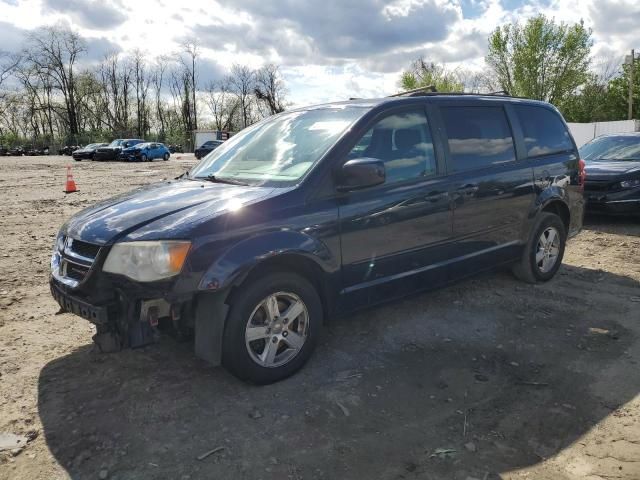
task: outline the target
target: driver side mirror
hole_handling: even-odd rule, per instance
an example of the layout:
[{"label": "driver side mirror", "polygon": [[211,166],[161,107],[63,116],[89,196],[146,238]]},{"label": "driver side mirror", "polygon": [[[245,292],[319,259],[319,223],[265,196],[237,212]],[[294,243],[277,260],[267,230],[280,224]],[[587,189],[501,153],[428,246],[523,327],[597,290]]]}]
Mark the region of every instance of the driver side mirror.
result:
[{"label": "driver side mirror", "polygon": [[347,161],[337,173],[337,191],[344,192],[362,189],[378,185],[384,183],[386,178],[385,167],[383,162],[377,159],[364,157],[350,160]]}]

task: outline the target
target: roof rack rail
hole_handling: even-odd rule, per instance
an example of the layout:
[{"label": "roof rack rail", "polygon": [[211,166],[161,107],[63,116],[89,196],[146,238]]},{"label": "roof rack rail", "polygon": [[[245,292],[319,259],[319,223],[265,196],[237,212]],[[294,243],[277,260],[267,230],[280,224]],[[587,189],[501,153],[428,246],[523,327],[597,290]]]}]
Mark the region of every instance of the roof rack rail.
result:
[{"label": "roof rack rail", "polygon": [[437,88],[433,85],[429,85],[427,86],[418,88],[398,93],[390,95],[388,97],[413,96],[419,96],[425,94],[432,93],[437,93]]},{"label": "roof rack rail", "polygon": [[447,96],[501,96],[517,98],[522,98],[520,97],[513,97],[508,91],[504,90],[486,93],[460,92],[438,92],[433,84],[428,86],[402,92],[387,96],[390,97],[403,97],[426,96],[436,96],[440,95]]}]

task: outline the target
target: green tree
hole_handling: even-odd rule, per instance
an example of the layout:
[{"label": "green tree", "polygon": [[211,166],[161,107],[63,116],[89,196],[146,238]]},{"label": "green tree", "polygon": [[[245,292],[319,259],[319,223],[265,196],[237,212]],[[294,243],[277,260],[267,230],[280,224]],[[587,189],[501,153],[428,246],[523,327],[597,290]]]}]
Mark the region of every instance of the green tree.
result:
[{"label": "green tree", "polygon": [[556,103],[571,94],[588,80],[591,46],[592,48],[591,30],[585,28],[582,22],[571,25],[563,23],[557,24],[543,15],[539,15],[530,19],[523,26],[517,22],[499,27],[489,36],[489,51],[486,57],[486,61],[502,89],[507,90],[510,94]]},{"label": "green tree", "polygon": [[[608,105],[612,120],[626,120],[628,115],[628,102],[630,65],[624,64],[619,76],[615,77],[609,82],[608,89]],[[640,119],[640,61],[636,59],[634,63],[634,77],[633,100],[633,118]]]},{"label": "green tree", "polygon": [[399,83],[399,86],[404,90],[411,90],[424,87],[434,86],[438,92],[458,92],[463,91],[464,86],[456,72],[448,71],[445,66],[431,62],[427,62],[421,57],[412,63],[409,69],[402,72]]}]

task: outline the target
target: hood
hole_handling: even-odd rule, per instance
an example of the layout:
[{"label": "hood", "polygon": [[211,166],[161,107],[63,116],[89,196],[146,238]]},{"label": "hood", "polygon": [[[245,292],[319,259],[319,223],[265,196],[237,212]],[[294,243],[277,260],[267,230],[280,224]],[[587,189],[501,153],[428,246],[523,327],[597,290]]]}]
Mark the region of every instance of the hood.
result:
[{"label": "hood", "polygon": [[123,149],[123,152],[132,152],[141,149],[137,146],[132,146]]},{"label": "hood", "polygon": [[110,244],[127,235],[132,239],[136,239],[135,231],[144,227],[144,239],[159,239],[186,238],[186,226],[202,220],[206,220],[273,195],[277,189],[261,187],[232,185],[183,179],[155,184],[109,199],[86,209],[73,216],[63,228],[68,236],[88,242],[99,244]]},{"label": "hood", "polygon": [[586,163],[585,169],[587,174],[587,180],[613,180],[631,173],[640,173],[640,161],[618,160],[591,160]]},{"label": "hood", "polygon": [[121,146],[117,146],[113,147],[109,146],[104,146],[106,147],[101,147],[97,148],[97,151],[106,151],[121,150],[122,148]]}]

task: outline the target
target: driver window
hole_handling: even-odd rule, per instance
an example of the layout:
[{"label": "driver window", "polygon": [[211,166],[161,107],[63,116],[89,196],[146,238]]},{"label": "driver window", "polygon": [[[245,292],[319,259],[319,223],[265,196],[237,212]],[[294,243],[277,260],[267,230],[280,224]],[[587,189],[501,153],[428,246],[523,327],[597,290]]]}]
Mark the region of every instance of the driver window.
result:
[{"label": "driver window", "polygon": [[436,163],[432,140],[424,110],[418,109],[385,117],[374,125],[360,140],[349,154],[349,159],[366,157],[375,158],[384,162],[386,171],[386,183],[392,183],[436,175]]}]

